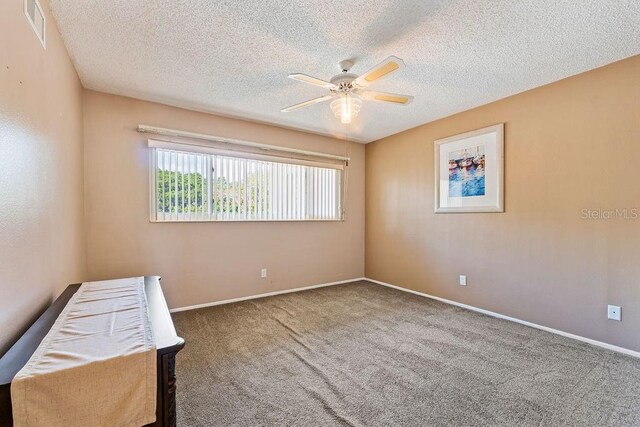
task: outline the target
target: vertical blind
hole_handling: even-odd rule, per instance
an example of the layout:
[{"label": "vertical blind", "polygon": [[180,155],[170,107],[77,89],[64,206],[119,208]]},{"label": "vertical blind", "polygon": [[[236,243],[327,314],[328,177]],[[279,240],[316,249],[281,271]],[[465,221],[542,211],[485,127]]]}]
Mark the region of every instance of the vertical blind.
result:
[{"label": "vertical blind", "polygon": [[151,152],[152,160],[152,211],[151,220],[160,222],[181,221],[248,221],[309,220],[342,220],[342,169],[338,167],[323,167],[306,164],[288,163],[251,158],[159,148],[153,148]]}]

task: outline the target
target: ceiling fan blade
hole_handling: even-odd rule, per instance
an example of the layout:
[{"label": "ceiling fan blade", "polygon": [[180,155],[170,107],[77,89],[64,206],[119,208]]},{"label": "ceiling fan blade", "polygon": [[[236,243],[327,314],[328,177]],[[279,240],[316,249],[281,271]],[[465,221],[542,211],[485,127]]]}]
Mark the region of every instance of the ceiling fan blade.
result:
[{"label": "ceiling fan blade", "polygon": [[404,64],[403,60],[395,56],[391,56],[382,62],[354,80],[353,84],[357,85],[359,87],[365,87],[372,83],[385,77],[403,68]]},{"label": "ceiling fan blade", "polygon": [[333,95],[327,95],[322,97],[316,98],[297,104],[282,109],[281,112],[290,112],[304,107],[325,101],[330,99],[333,98]]},{"label": "ceiling fan blade", "polygon": [[401,105],[406,105],[412,102],[415,97],[412,96],[382,92],[378,92],[365,90],[358,93],[365,99],[373,101],[386,102]]},{"label": "ceiling fan blade", "polygon": [[328,89],[336,88],[336,85],[332,83],[313,77],[303,74],[297,73],[288,75],[289,78],[295,80],[305,83],[310,84]]}]

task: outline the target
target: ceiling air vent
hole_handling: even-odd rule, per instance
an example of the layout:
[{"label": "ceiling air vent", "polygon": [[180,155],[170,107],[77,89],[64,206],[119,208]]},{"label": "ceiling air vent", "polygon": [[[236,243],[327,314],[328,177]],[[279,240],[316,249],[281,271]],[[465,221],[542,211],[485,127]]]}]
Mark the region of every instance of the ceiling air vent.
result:
[{"label": "ceiling air vent", "polygon": [[24,5],[24,10],[25,14],[42,45],[46,50],[46,41],[45,37],[46,19],[42,8],[38,0],[25,0]]}]

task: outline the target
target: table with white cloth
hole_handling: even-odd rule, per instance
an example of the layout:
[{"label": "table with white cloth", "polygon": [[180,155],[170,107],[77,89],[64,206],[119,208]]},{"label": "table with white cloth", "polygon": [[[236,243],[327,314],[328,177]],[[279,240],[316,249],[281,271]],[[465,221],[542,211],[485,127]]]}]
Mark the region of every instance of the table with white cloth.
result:
[{"label": "table with white cloth", "polygon": [[[175,425],[175,356],[185,343],[177,336],[157,276],[150,276],[71,285],[0,360],[0,425],[32,426],[79,425],[138,426],[145,425],[168,426]],[[13,395],[12,400],[7,402],[7,395]]]}]

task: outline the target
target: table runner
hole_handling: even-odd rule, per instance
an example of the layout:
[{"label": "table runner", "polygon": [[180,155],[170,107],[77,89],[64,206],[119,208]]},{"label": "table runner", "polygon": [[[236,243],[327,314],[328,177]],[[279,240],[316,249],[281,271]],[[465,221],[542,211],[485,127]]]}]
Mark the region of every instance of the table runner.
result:
[{"label": "table runner", "polygon": [[11,390],[14,423],[15,427],[28,426],[139,426],[155,422],[156,394],[157,390],[156,353],[148,312],[143,277],[83,283],[62,312],[29,361],[12,381]]}]

